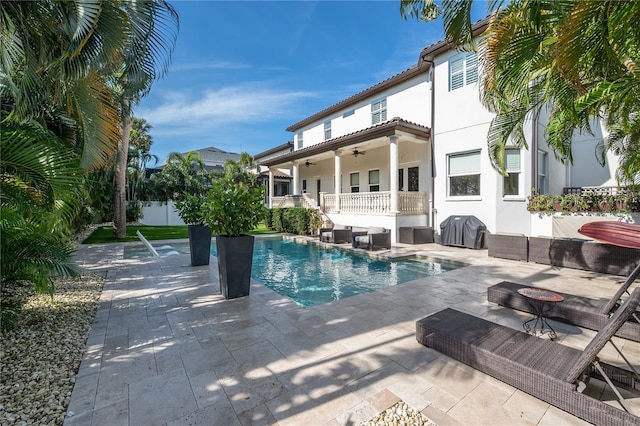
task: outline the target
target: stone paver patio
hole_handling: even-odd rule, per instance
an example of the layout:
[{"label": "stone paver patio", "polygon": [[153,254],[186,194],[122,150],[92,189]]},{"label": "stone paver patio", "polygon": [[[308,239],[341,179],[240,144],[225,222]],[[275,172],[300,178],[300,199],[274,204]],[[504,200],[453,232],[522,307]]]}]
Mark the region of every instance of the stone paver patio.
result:
[{"label": "stone paver patio", "polygon": [[[625,278],[488,257],[486,251],[445,247],[435,244],[416,246],[399,245],[386,254],[393,256],[415,251],[422,255],[469,263],[466,267],[383,290],[305,309],[254,281],[248,297],[225,301],[220,294],[215,259],[210,266],[190,267],[188,254],[130,261],[123,259],[123,244],[81,246],[74,261],[85,271],[109,271],[74,389],[64,425],[358,425],[401,400],[442,426],[475,424],[536,425],[577,425],[586,423],[575,417],[415,342],[415,321],[448,306],[519,329],[529,315],[487,303],[486,288],[505,279],[592,297],[609,297]],[[560,343],[581,348],[594,336],[595,332],[552,321]],[[620,339],[616,342],[634,365],[640,365],[640,344]],[[613,348],[606,348],[601,356],[609,362],[622,362]],[[631,401],[640,410],[640,400]]]}]

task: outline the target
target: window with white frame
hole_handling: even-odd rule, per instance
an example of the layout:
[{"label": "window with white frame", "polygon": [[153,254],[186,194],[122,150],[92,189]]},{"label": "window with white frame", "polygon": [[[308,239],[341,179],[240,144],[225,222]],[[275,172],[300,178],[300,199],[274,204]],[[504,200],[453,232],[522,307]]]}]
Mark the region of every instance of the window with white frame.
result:
[{"label": "window with white frame", "polygon": [[331,120],[328,120],[324,121],[324,139],[326,140],[331,139]]},{"label": "window with white frame", "polygon": [[380,171],[378,170],[371,170],[368,172],[369,182],[369,191],[372,192],[376,192],[380,190],[380,185],[379,187],[380,179]]},{"label": "window with white frame", "polygon": [[503,196],[520,196],[521,160],[520,149],[512,148],[505,149],[505,155],[504,159],[505,163],[505,169],[508,175],[503,177]]},{"label": "window with white frame", "polygon": [[296,133],[297,149],[302,149],[303,147],[303,132],[301,131]]},{"label": "window with white frame", "polygon": [[549,190],[548,185],[548,157],[546,152],[542,151],[538,151],[538,162],[537,166],[538,170],[537,182],[538,186],[537,190],[539,194],[547,194]]},{"label": "window with white frame", "polygon": [[448,171],[449,197],[466,196],[480,196],[480,151],[473,151],[462,153],[448,155]]},{"label": "window with white frame", "polygon": [[350,183],[351,193],[355,193],[359,192],[359,172],[355,172],[350,174]]},{"label": "window with white frame", "polygon": [[470,52],[465,52],[454,56],[449,61],[449,90],[451,91],[463,87],[463,86],[477,82],[478,78],[478,59],[476,53]]},{"label": "window with white frame", "polygon": [[378,124],[387,121],[387,101],[385,97],[377,101],[371,103],[371,107],[372,121],[372,125]]}]

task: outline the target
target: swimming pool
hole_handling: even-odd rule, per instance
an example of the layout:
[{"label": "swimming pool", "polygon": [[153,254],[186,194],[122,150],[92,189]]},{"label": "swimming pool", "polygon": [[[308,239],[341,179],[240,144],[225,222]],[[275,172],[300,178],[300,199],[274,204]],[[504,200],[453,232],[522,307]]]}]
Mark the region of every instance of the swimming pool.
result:
[{"label": "swimming pool", "polygon": [[[411,258],[394,260],[378,259],[369,256],[335,248],[326,248],[316,244],[304,244],[280,238],[259,237],[255,239],[252,269],[252,278],[303,307],[314,306],[397,285],[425,277],[460,268],[463,264],[450,262]],[[149,257],[149,251],[143,246],[130,246],[125,248],[124,257],[129,259]],[[189,245],[180,243],[155,248],[163,256],[162,250],[189,254]],[[215,241],[212,245],[212,255],[217,256]]]},{"label": "swimming pool", "polygon": [[[316,244],[303,244],[288,240],[268,238],[255,238],[252,277],[278,293],[291,299],[300,306],[306,307],[318,305],[360,294],[370,292],[459,268],[461,264],[438,262],[417,259],[383,260],[338,249],[322,247]],[[215,255],[215,243],[212,247],[212,254]]]}]

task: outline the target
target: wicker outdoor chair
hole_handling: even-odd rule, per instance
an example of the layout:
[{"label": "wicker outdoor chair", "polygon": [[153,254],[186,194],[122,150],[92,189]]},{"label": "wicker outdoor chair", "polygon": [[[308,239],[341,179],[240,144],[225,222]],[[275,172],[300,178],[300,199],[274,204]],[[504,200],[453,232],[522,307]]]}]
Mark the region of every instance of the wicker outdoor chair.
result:
[{"label": "wicker outdoor chair", "polygon": [[353,232],[353,237],[352,248],[362,248],[368,250],[374,250],[383,248],[390,249],[391,247],[391,238],[390,231],[384,228],[372,227],[365,231],[359,231]]},{"label": "wicker outdoor chair", "polygon": [[320,241],[338,244],[345,243],[352,243],[352,232],[351,227],[342,227],[338,225],[333,228],[320,228],[319,235]]},{"label": "wicker outdoor chair", "polygon": [[[418,342],[500,380],[518,389],[587,421],[599,425],[613,425],[640,424],[640,417],[634,414],[617,389],[616,385],[640,396],[640,376],[630,363],[631,372],[599,361],[597,356],[606,344],[635,311],[640,303],[640,289],[635,289],[625,303],[596,335],[583,351],[556,343],[449,308],[417,321],[416,326],[416,337]],[[583,391],[592,377],[603,379],[613,388],[623,409],[587,395]]]}]

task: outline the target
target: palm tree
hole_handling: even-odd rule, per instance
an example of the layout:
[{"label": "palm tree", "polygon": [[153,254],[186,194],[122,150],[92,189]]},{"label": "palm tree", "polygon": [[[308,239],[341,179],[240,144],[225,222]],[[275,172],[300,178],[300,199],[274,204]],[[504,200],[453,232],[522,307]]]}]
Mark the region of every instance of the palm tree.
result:
[{"label": "palm tree", "polygon": [[[0,118],[2,125],[0,172],[2,186],[0,230],[3,236],[1,282],[26,279],[33,281],[38,289],[43,289],[50,275],[70,272],[61,261],[69,254],[63,240],[78,211],[79,200],[84,196],[83,170],[99,168],[111,162],[121,134],[119,104],[105,75],[113,75],[116,68],[126,71],[127,81],[121,86],[133,93],[145,94],[150,85],[140,83],[140,74],[152,75],[155,63],[130,56],[142,53],[146,47],[147,58],[153,58],[163,50],[163,40],[158,34],[172,31],[171,22],[178,21],[174,11],[162,0],[137,1],[113,0],[76,1],[60,0],[18,1],[4,0],[2,4],[0,46]],[[159,18],[164,10],[169,10],[169,21]],[[42,251],[29,241],[45,242]]]},{"label": "palm tree", "polygon": [[175,152],[170,153],[167,157],[165,165],[160,173],[154,173],[150,178],[150,182],[155,200],[166,201],[179,201],[183,200],[186,194],[196,195],[205,193],[211,184],[212,174],[206,171],[205,166],[198,152],[194,151],[185,155]]},{"label": "palm tree", "polygon": [[[36,290],[53,292],[53,276],[73,274],[72,268],[64,262],[73,249],[60,236],[69,231],[65,225],[72,221],[79,206],[79,197],[76,191],[83,186],[82,174],[72,145],[36,124],[18,126],[8,123],[3,126],[0,142],[0,182],[2,189],[0,196],[0,231],[2,238],[0,249],[0,280],[4,290],[5,284],[26,281],[34,282]],[[34,140],[44,142],[34,145]]]},{"label": "palm tree", "polygon": [[167,72],[176,40],[179,23],[177,14],[171,5],[165,0],[155,0],[147,3],[124,2],[122,7],[131,21],[131,35],[125,46],[122,64],[111,76],[112,86],[120,107],[121,135],[118,145],[116,159],[113,233],[116,238],[124,238],[126,234],[126,170],[131,130],[131,120],[133,108],[149,91],[153,82]]},{"label": "palm tree", "polygon": [[[639,122],[628,118],[637,116],[640,106],[640,36],[634,23],[640,21],[640,3],[633,1],[598,1],[582,0],[564,1],[542,0],[538,1],[516,0],[509,2],[494,0],[487,5],[491,15],[482,57],[484,72],[481,81],[482,102],[488,109],[496,114],[488,134],[489,153],[495,167],[504,173],[504,152],[507,141],[527,147],[521,127],[529,116],[544,107],[550,108],[550,119],[546,131],[547,142],[555,151],[558,158],[572,161],[571,138],[576,129],[590,133],[592,120],[603,116],[608,127],[617,129],[617,138],[637,138]],[[472,0],[443,2],[441,9],[435,8],[433,0],[401,0],[401,12],[404,17],[432,18],[442,13],[447,38],[457,47],[473,48],[470,15]],[[640,168],[620,174],[626,176],[638,175]],[[623,157],[634,153],[624,149],[619,152]],[[430,13],[422,14],[423,9]]]},{"label": "palm tree", "polygon": [[152,160],[157,163],[158,157],[149,153],[153,140],[150,134],[151,126],[146,120],[133,117],[129,151],[128,155],[127,174],[127,201],[130,206],[137,205],[146,180],[146,176],[147,164]]}]

